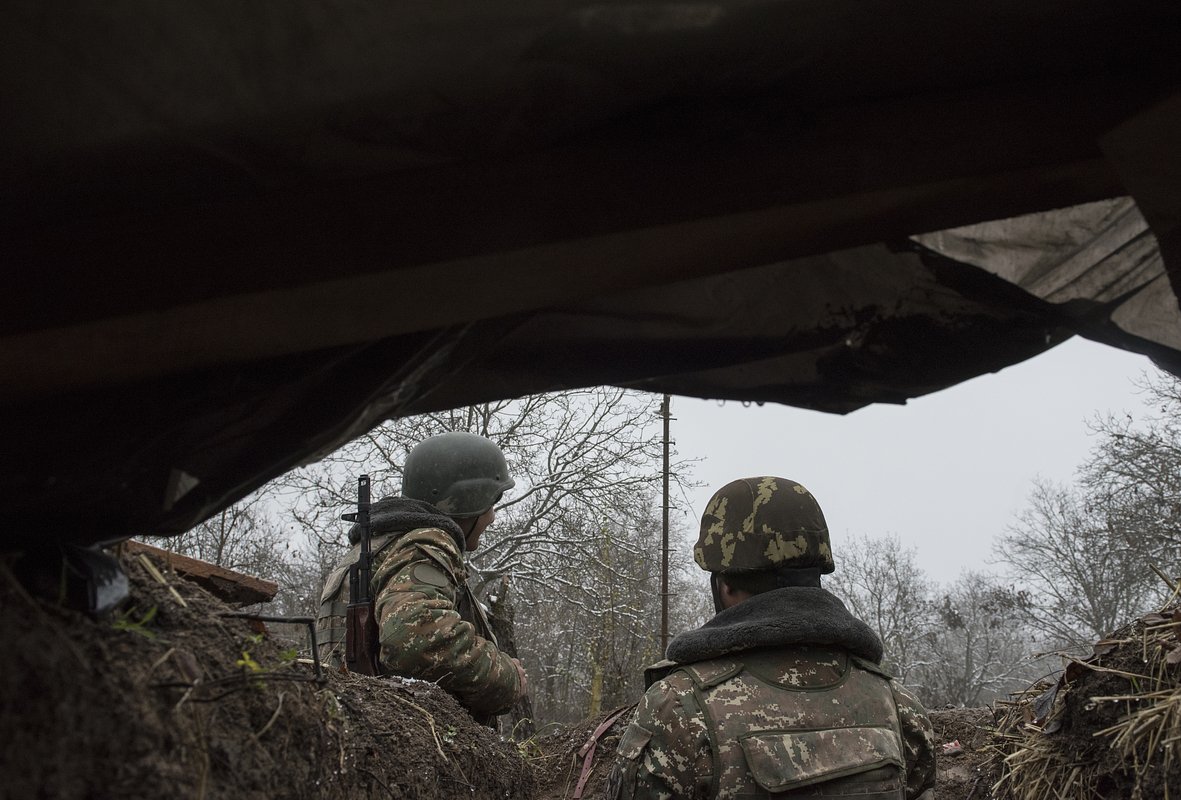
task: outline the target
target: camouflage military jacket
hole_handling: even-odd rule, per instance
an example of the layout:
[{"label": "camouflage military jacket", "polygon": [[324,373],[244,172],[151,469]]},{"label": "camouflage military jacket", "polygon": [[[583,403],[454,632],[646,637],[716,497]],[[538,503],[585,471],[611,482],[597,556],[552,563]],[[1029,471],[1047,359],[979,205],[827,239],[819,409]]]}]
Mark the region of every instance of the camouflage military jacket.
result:
[{"label": "camouflage military jacket", "polygon": [[[468,586],[466,565],[454,536],[439,528],[420,528],[401,534],[376,537],[370,544],[374,551],[373,583],[380,644],[379,662],[383,672],[437,682],[450,692],[478,718],[505,712],[518,697],[520,687],[517,671],[509,656],[499,650],[482,608]],[[338,663],[343,646],[344,612],[348,602],[348,588],[343,576],[356,556],[351,553],[330,577],[323,594],[319,619],[320,652],[331,663]]]},{"label": "camouflage military jacket", "polygon": [[608,794],[621,799],[723,798],[733,800],[780,797],[857,797],[866,800],[932,799],[936,764],[932,729],[918,700],[877,667],[881,646],[870,631],[847,614],[836,598],[817,588],[794,587],[759,595],[720,614],[703,628],[675,639],[668,652],[681,662],[646,692],[619,744]]}]

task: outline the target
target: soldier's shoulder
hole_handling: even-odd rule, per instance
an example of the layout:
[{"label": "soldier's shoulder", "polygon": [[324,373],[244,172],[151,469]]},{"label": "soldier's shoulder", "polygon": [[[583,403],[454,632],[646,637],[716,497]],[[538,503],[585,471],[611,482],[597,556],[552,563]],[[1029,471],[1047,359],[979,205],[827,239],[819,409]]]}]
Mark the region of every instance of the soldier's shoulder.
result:
[{"label": "soldier's shoulder", "polygon": [[645,690],[680,666],[677,662],[669,659],[662,659],[662,660],[648,666],[643,671]]},{"label": "soldier's shoulder", "polygon": [[914,714],[922,716],[926,716],[926,711],[921,702],[913,692],[896,679],[892,679],[889,683],[894,694],[895,702],[901,711],[905,707],[906,710]]},{"label": "soldier's shoulder", "polygon": [[647,689],[640,702],[632,721],[635,725],[640,726],[649,731],[661,730],[669,726],[673,720],[690,713],[697,706],[693,701],[694,683],[691,677],[683,670],[676,670],[666,675],[655,682]]},{"label": "soldier's shoulder", "polygon": [[[403,591],[407,588],[406,583],[427,585],[440,589],[448,589],[461,585],[467,576],[462,557],[454,540],[447,532],[437,528],[419,528],[402,535],[376,556],[375,564],[387,586]],[[404,576],[395,580],[398,575]]]},{"label": "soldier's shoulder", "polygon": [[[651,713],[660,713],[671,705],[678,703],[680,699],[693,693],[695,684],[691,676],[686,672],[678,667],[653,682],[646,690],[640,704],[641,709],[645,709]],[[636,716],[642,716],[643,712]]]},{"label": "soldier's shoulder", "polygon": [[694,688],[694,682],[691,676],[679,666],[674,668],[652,684],[648,691],[652,692],[654,690],[668,694],[673,694],[677,695],[691,693]]},{"label": "soldier's shoulder", "polygon": [[880,663],[873,661],[854,655],[850,655],[850,661],[857,667],[863,670],[877,675],[889,681],[893,681],[895,676],[888,670],[883,667]]},{"label": "soldier's shoulder", "polygon": [[928,751],[934,751],[934,735],[932,722],[923,705],[911,691],[895,680],[891,682],[898,718],[905,737],[922,743],[919,747]]},{"label": "soldier's shoulder", "polygon": [[656,719],[663,719],[682,714],[693,715],[699,713],[698,704],[694,696],[696,691],[718,685],[741,671],[741,665],[729,660],[718,660],[686,664],[677,664],[664,667],[669,670],[648,688],[641,703],[641,712],[636,717],[650,716]]},{"label": "soldier's shoulder", "polygon": [[412,530],[401,536],[394,545],[395,550],[403,552],[416,549],[427,551],[427,555],[435,559],[442,557],[452,566],[462,566],[462,553],[453,535],[440,528],[425,527]]}]

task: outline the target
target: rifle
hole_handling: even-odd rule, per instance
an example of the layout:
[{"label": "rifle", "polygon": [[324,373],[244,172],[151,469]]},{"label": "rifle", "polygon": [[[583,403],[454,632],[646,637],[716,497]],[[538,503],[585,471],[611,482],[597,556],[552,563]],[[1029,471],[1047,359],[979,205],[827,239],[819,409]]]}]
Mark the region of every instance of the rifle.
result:
[{"label": "rifle", "polygon": [[358,523],[360,531],[360,551],[358,559],[349,569],[349,601],[346,614],[345,654],[346,666],[349,671],[367,675],[380,675],[377,664],[378,632],[371,586],[372,566],[370,547],[370,480],[367,474],[359,476],[357,512],[342,514],[342,520]]}]

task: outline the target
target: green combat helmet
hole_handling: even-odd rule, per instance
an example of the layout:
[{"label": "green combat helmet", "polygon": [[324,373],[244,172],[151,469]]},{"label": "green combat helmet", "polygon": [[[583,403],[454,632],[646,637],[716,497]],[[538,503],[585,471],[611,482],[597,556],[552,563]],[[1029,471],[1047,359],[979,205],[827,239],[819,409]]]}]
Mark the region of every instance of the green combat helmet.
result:
[{"label": "green combat helmet", "polygon": [[448,516],[459,518],[479,516],[493,506],[504,492],[516,484],[509,475],[505,457],[497,445],[486,437],[464,432],[449,432],[426,439],[413,448],[405,461],[401,495],[429,503]]},{"label": "green combat helmet", "polygon": [[694,549],[695,560],[701,568],[712,573],[735,574],[784,570],[818,569],[820,573],[832,573],[835,568],[830,546],[829,532],[821,509],[810,492],[795,481],[771,476],[735,480],[713,494],[702,517],[699,541]]}]

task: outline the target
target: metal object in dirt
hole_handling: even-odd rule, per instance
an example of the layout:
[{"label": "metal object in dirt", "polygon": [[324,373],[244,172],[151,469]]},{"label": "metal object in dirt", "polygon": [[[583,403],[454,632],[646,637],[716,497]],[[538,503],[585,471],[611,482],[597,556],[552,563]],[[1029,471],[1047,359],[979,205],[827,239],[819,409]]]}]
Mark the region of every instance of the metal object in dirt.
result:
[{"label": "metal object in dirt", "polygon": [[308,626],[310,648],[312,655],[316,682],[325,681],[319,656],[315,624],[315,618],[308,616],[287,616],[263,615],[250,612],[225,612],[218,615],[224,618],[235,618],[265,622],[297,624]]},{"label": "metal object in dirt", "polygon": [[621,708],[613,713],[599,725],[580,749],[578,755],[583,758],[583,764],[573,796],[573,800],[580,800],[586,784],[592,771],[593,761],[599,738],[626,712],[635,708],[635,704]]},{"label": "metal object in dirt", "polygon": [[72,607],[80,609],[95,617],[104,616],[122,604],[130,594],[129,580],[116,558],[100,549],[98,545],[88,547],[64,544],[63,549],[63,591]]}]

